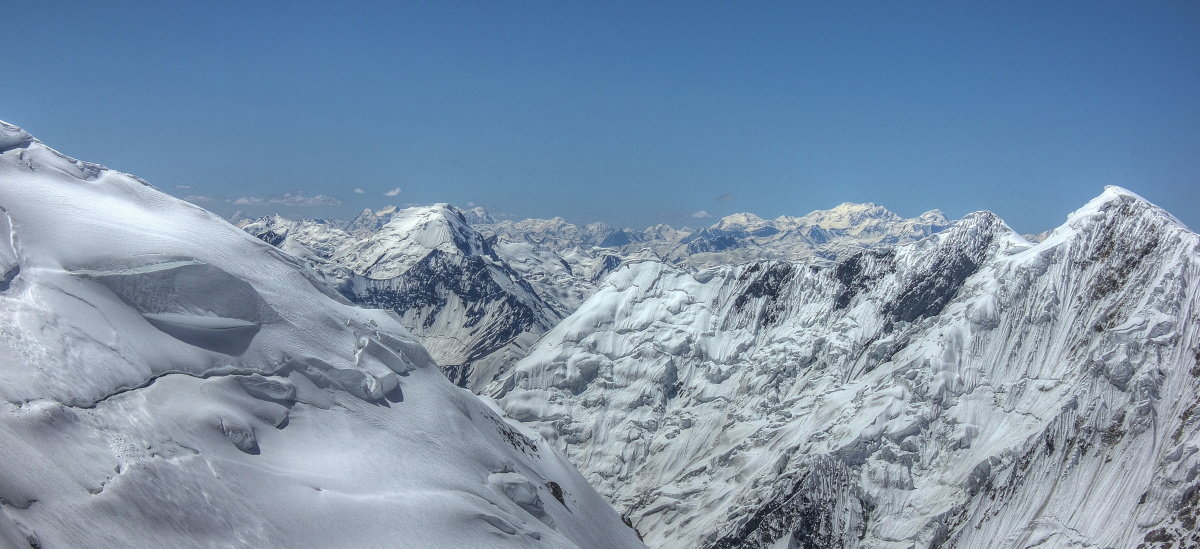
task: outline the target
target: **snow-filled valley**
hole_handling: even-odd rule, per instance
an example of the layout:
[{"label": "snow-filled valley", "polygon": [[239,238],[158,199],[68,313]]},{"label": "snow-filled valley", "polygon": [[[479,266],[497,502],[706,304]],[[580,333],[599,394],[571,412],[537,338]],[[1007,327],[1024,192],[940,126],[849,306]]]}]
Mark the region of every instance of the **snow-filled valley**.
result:
[{"label": "snow-filled valley", "polygon": [[1200,480],[1200,238],[1165,211],[1124,189],[1109,187],[1047,234],[1027,239],[988,211],[951,221],[935,210],[908,220],[874,204],[844,204],[798,217],[729,216],[704,228],[579,226],[558,218],[499,222],[482,209],[460,210],[447,204],[366,211],[348,222],[261,217],[229,223],[198,207],[167,196],[137,178],[63,156],[12,125],[0,127],[0,437],[0,547],[197,546],[379,547],[642,547],[666,548],[799,547],[1185,547],[1199,545]]}]

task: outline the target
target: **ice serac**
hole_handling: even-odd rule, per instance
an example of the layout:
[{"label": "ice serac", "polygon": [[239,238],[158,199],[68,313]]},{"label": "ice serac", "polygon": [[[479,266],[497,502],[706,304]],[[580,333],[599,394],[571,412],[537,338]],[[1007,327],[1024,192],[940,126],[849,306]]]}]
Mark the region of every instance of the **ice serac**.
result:
[{"label": "ice serac", "polygon": [[641,547],[636,535],[564,459],[534,434],[505,422],[483,401],[448,382],[426,352],[389,312],[356,308],[309,274],[300,262],[201,209],[165,195],[136,178],[61,155],[12,125],[0,125],[0,436],[0,547]]},{"label": "ice serac", "polygon": [[[1200,239],[1170,215],[1126,190],[1110,187],[1036,244],[1024,239],[989,212],[976,213],[914,243],[860,249],[837,260],[771,261],[693,271],[650,260],[623,265],[491,389],[508,415],[550,434],[593,484],[657,547],[1183,547],[1200,543],[1196,522],[1200,507]],[[822,230],[843,230],[831,221]]]},{"label": "ice serac", "polygon": [[348,299],[363,306],[393,310],[456,384],[475,389],[490,382],[502,369],[524,355],[525,350],[564,315],[557,302],[543,297],[497,252],[494,241],[485,238],[468,224],[464,213],[446,204],[397,210],[365,211],[348,225],[316,220],[287,220],[273,216],[243,224],[244,230],[304,261],[319,278],[337,289]]}]

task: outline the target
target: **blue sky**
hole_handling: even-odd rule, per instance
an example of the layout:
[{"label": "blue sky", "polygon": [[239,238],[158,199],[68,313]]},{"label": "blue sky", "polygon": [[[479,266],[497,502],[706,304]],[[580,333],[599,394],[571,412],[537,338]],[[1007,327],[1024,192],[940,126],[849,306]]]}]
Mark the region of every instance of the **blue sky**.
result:
[{"label": "blue sky", "polygon": [[686,2],[431,2],[427,3],[205,2],[184,8],[161,2],[17,2],[4,8],[5,66],[0,82],[0,119],[15,122],[67,154],[140,175],[170,193],[193,196],[218,213],[281,211],[291,216],[346,217],[364,207],[428,202],[475,203],[514,217],[563,217],[576,222],[602,220],[629,226],[708,224],[694,212],[799,215],[846,201],[879,203],[907,216],[938,207],[954,218],[979,208],[995,211],[1021,232],[1049,229],[1108,184],[1125,186],[1166,207],[1195,229],[1200,222],[1200,3],[1194,2]]}]

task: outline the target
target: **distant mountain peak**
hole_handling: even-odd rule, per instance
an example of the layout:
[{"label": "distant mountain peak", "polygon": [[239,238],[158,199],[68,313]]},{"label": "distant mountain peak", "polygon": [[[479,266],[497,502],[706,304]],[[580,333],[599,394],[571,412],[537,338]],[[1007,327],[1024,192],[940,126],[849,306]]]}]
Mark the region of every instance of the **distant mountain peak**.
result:
[{"label": "distant mountain peak", "polygon": [[839,204],[833,208],[825,211],[839,212],[852,211],[865,211],[883,209],[883,207],[872,202],[861,203],[851,202],[847,201]]},{"label": "distant mountain peak", "polygon": [[827,230],[836,229],[851,229],[873,223],[886,222],[886,223],[897,222],[904,220],[900,216],[889,210],[873,203],[857,203],[845,202],[831,209],[814,211],[798,219],[801,223],[815,225]]},{"label": "distant mountain peak", "polygon": [[485,208],[479,206],[475,206],[463,211],[464,216],[469,224],[490,224],[495,223],[495,220]]},{"label": "distant mountain peak", "polygon": [[944,222],[948,220],[943,212],[939,209],[935,208],[927,211],[918,216],[917,219],[924,220],[937,221]]},{"label": "distant mountain peak", "polygon": [[712,228],[725,231],[731,231],[735,230],[750,231],[770,223],[755,214],[744,212],[727,215],[711,227]]}]

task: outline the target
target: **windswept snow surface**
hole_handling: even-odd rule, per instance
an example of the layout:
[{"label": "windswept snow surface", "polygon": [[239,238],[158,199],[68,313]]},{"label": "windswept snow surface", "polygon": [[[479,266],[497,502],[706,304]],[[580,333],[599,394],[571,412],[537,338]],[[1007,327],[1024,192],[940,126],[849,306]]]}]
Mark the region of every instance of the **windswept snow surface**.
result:
[{"label": "windswept snow surface", "polygon": [[390,313],[356,308],[315,280],[293,259],[197,207],[165,195],[136,178],[62,156],[12,125],[0,125],[0,442],[0,547],[641,547],[636,535],[555,450],[532,433],[505,423],[485,402],[447,382],[428,354]]},{"label": "windswept snow surface", "polygon": [[[509,416],[558,437],[557,442],[591,482],[633,521],[651,547],[1190,547],[1200,543],[1196,520],[1200,503],[1200,239],[1173,217],[1126,190],[1110,187],[1038,243],[1025,240],[990,213],[975,213],[916,243],[863,250],[838,261],[760,262],[693,272],[657,261],[623,265],[490,390]],[[754,231],[762,219],[724,220],[725,230]]]}]

